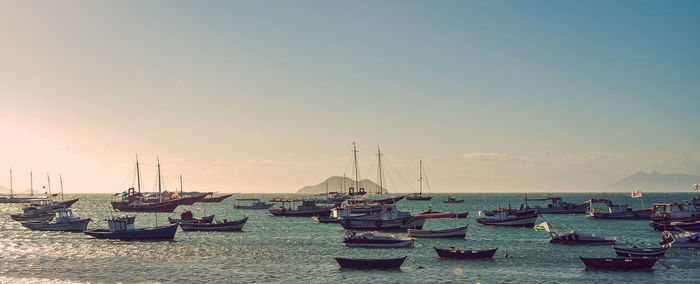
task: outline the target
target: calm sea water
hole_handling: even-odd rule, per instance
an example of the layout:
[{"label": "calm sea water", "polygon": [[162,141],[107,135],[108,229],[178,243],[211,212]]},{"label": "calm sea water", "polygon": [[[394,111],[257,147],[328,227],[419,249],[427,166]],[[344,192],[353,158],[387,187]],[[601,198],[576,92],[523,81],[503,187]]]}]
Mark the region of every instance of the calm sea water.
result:
[{"label": "calm sea water", "polygon": [[[93,239],[81,233],[30,231],[11,219],[9,215],[21,211],[21,204],[0,204],[0,283],[70,283],[79,282],[104,283],[125,282],[200,283],[215,282],[355,283],[363,282],[382,283],[477,282],[483,283],[524,282],[568,283],[575,282],[700,282],[700,256],[698,250],[673,249],[650,271],[627,272],[613,271],[587,271],[578,256],[611,257],[615,255],[610,246],[572,246],[549,244],[547,233],[526,228],[503,228],[483,226],[471,219],[459,219],[460,223],[470,223],[466,239],[418,239],[414,248],[400,249],[377,249],[347,248],[341,243],[345,232],[338,224],[316,224],[309,218],[274,217],[261,210],[235,210],[233,197],[217,204],[196,204],[192,206],[181,206],[173,213],[136,213],[136,227],[166,224],[168,216],[175,217],[184,209],[191,209],[196,215],[215,214],[218,220],[251,216],[242,232],[178,232],[174,241],[132,242]],[[661,233],[652,230],[647,221],[634,220],[618,221],[589,219],[582,215],[544,215],[555,228],[564,230],[569,226],[584,232],[617,237],[623,241],[656,245]],[[522,202],[522,194],[450,194],[466,201],[462,204],[442,204],[448,194],[438,194],[430,201],[399,201],[399,207],[417,212],[430,208],[441,211],[461,212],[468,211],[474,217],[479,209],[496,209],[497,205],[519,207]],[[340,269],[333,257],[397,257],[408,255],[400,271],[361,271]],[[72,207],[76,215],[100,220],[90,224],[90,228],[107,227],[103,219],[110,216],[110,195],[73,195],[81,200]],[[452,246],[469,249],[500,248],[492,260],[441,260],[434,251],[432,246]],[[626,194],[576,194],[559,194],[568,202],[582,202],[591,198],[608,198],[617,203],[628,203],[637,209],[641,207],[639,199],[633,200]],[[644,193],[645,204],[690,198],[692,193]],[[425,229],[446,228],[455,225],[453,220],[433,219],[426,222]],[[241,194],[234,198],[260,198],[266,200],[270,197],[291,195],[267,195]],[[506,253],[513,258],[504,258]]]}]

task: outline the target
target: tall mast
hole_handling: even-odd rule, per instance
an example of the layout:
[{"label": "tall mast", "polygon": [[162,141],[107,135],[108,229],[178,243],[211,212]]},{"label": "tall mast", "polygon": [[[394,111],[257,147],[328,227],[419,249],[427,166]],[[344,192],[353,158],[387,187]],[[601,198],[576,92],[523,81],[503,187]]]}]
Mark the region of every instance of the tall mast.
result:
[{"label": "tall mast", "polygon": [[355,173],[355,190],[359,191],[359,172],[357,162],[357,152],[355,142],[353,142],[354,163]]},{"label": "tall mast", "polygon": [[423,181],[422,172],[422,160],[419,160],[419,173],[420,179],[419,177],[420,182],[419,191],[420,189],[419,195],[422,195],[422,179]]},{"label": "tall mast", "polygon": [[345,185],[346,179],[346,175],[344,172],[343,176],[342,185],[341,192],[343,192],[347,190],[347,189]]},{"label": "tall mast", "polygon": [[182,180],[182,176],[180,173],[180,187],[181,191],[180,189],[180,194],[184,193],[183,192]]},{"label": "tall mast", "polygon": [[61,191],[61,199],[64,200],[64,193],[63,188],[62,177],[60,174],[59,176]]},{"label": "tall mast", "polygon": [[136,165],[137,177],[137,181],[138,193],[141,193],[141,189],[140,174],[138,159],[138,155],[136,155]]},{"label": "tall mast", "polygon": [[50,178],[48,173],[47,172],[47,176],[48,190],[48,194],[50,198],[51,195],[50,179]]},{"label": "tall mast", "polygon": [[383,194],[383,178],[382,169],[381,158],[381,154],[380,149],[378,144],[378,162],[379,180],[379,194]]},{"label": "tall mast", "polygon": [[159,159],[157,156],[158,177],[158,186],[159,200],[162,199],[161,192],[162,185],[161,184],[161,173]]},{"label": "tall mast", "polygon": [[31,170],[30,171],[30,196],[33,196],[33,174]]},{"label": "tall mast", "polygon": [[10,177],[10,198],[13,198],[13,185],[12,176],[12,172],[11,167],[9,171]]}]

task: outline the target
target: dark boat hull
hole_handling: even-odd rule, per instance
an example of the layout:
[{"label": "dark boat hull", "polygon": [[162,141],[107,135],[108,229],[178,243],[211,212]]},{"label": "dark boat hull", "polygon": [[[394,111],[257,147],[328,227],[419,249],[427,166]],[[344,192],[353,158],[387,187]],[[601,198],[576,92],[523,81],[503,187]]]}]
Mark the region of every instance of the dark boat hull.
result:
[{"label": "dark boat hull", "polygon": [[667,248],[663,247],[655,248],[623,248],[613,247],[613,248],[618,256],[635,257],[659,257],[664,255],[667,249]]},{"label": "dark boat hull", "polygon": [[113,201],[111,202],[113,209],[122,212],[172,212],[180,205],[179,201],[175,200],[173,201],[169,201],[153,203],[140,203],[138,204],[134,203]]},{"label": "dark boat hull", "polygon": [[172,224],[179,223],[212,223],[215,216],[216,215],[211,215],[209,216],[201,217],[190,219],[180,219],[172,218],[168,217],[168,221]]},{"label": "dark boat hull", "polygon": [[123,231],[111,232],[105,229],[88,230],[83,233],[101,239],[137,240],[172,240],[176,233],[178,225],[176,224],[167,226],[155,227],[138,229],[131,231]]},{"label": "dark boat hull", "polygon": [[454,248],[441,248],[433,247],[440,258],[466,259],[491,258],[492,258],[498,248],[489,249],[483,250],[462,250]]},{"label": "dark boat hull", "polygon": [[227,198],[231,197],[234,194],[226,194],[228,195],[223,195],[218,197],[206,198],[204,198],[198,201],[199,202],[212,203],[217,203],[222,201]]},{"label": "dark boat hull", "polygon": [[653,227],[657,231],[700,231],[700,221],[690,221],[686,222],[680,221],[666,222],[662,222],[652,221],[649,225]]},{"label": "dark boat hull", "polygon": [[331,209],[306,210],[301,211],[297,210],[288,210],[270,209],[269,211],[272,215],[276,216],[299,217],[311,217],[315,216],[322,217],[328,217],[331,213]]},{"label": "dark boat hull", "polygon": [[586,258],[580,257],[583,263],[588,267],[595,268],[618,269],[651,269],[657,260],[657,258]]},{"label": "dark boat hull", "polygon": [[177,201],[179,201],[179,205],[192,205],[196,202],[199,202],[205,198],[209,194],[205,193],[201,193],[203,194],[198,194],[194,196],[191,196],[178,199]]},{"label": "dark boat hull", "polygon": [[342,268],[361,269],[400,269],[400,267],[405,260],[406,256],[400,258],[386,259],[364,259],[342,258],[335,258],[338,263]]},{"label": "dark boat hull", "polygon": [[73,199],[64,201],[56,202],[57,204],[61,204],[65,207],[63,208],[69,208],[80,199],[75,198],[77,199]]},{"label": "dark boat hull", "polygon": [[242,230],[243,225],[248,221],[248,216],[240,220],[232,221],[221,223],[180,223],[180,226],[183,231],[214,231],[223,232],[234,231],[238,231]]}]

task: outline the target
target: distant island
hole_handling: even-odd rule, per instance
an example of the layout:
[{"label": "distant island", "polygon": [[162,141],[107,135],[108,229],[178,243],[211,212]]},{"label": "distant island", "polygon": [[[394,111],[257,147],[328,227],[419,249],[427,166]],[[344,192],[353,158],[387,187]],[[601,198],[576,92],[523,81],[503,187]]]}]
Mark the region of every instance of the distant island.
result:
[{"label": "distant island", "polygon": [[[347,192],[349,187],[355,187],[355,180],[349,177],[345,177],[345,188],[342,188],[343,182],[343,177],[339,176],[333,176],[318,184],[304,187],[298,190],[297,193],[308,194],[314,194],[325,193],[327,188],[329,192]],[[380,193],[379,185],[368,179],[364,179],[360,181],[360,188],[364,188],[367,193],[376,194]],[[385,187],[380,192],[384,194],[389,194]],[[355,189],[356,192],[359,189]]]},{"label": "distant island", "polygon": [[692,185],[700,183],[700,177],[695,175],[681,174],[676,173],[668,174],[662,174],[656,171],[652,171],[651,173],[646,173],[642,171],[639,171],[610,185],[610,189],[623,190],[636,190],[659,191],[667,191],[680,192],[692,190]]}]

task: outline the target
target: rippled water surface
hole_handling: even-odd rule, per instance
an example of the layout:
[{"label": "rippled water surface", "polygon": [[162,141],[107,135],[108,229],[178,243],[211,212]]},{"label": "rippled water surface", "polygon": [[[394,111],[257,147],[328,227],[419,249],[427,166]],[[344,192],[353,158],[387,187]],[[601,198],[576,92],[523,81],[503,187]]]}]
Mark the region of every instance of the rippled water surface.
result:
[{"label": "rippled water surface", "polygon": [[[402,249],[379,249],[345,248],[341,242],[345,232],[338,224],[316,224],[309,218],[274,217],[261,210],[233,210],[233,196],[221,203],[196,204],[192,206],[181,206],[173,213],[136,213],[136,227],[141,227],[166,224],[168,216],[176,218],[183,209],[190,209],[198,216],[216,213],[217,220],[250,217],[242,232],[177,232],[174,241],[132,242],[94,239],[81,233],[30,231],[8,216],[21,211],[21,204],[0,204],[0,283],[21,282],[25,283],[120,282],[155,282],[188,283],[226,282],[353,283],[369,281],[379,283],[476,282],[486,283],[509,282],[548,282],[555,283],[578,282],[695,282],[700,275],[700,256],[697,249],[672,249],[649,271],[624,272],[618,271],[587,271],[578,256],[611,257],[615,255],[610,246],[572,246],[549,244],[547,233],[526,228],[484,227],[470,218],[458,220],[470,224],[466,239],[418,239],[414,248]],[[661,233],[652,230],[647,221],[634,220],[628,221],[593,220],[581,215],[543,215],[554,227],[565,231],[570,226],[584,232],[617,237],[623,241],[656,245]],[[435,195],[432,201],[400,201],[398,207],[418,212],[431,207],[435,210],[457,212],[469,211],[473,216],[481,209],[490,209],[511,204],[518,208],[522,202],[521,194],[452,194],[466,201],[462,204],[442,204],[448,195]],[[340,269],[333,257],[396,257],[409,255],[401,270],[389,271],[361,271]],[[99,220],[90,224],[89,228],[107,227],[103,219],[110,216],[110,195],[74,195],[66,198],[81,198],[73,207],[75,215]],[[492,260],[444,260],[437,257],[432,246],[452,246],[469,249],[500,248]],[[638,200],[630,200],[628,194],[577,194],[560,194],[568,202],[582,202],[591,198],[608,198],[617,203],[629,203],[636,209],[641,207]],[[663,194],[645,193],[645,203],[689,199],[691,194]],[[426,222],[426,229],[446,228],[455,225],[453,220],[431,219]],[[239,194],[234,197],[268,199],[274,195]]]}]

